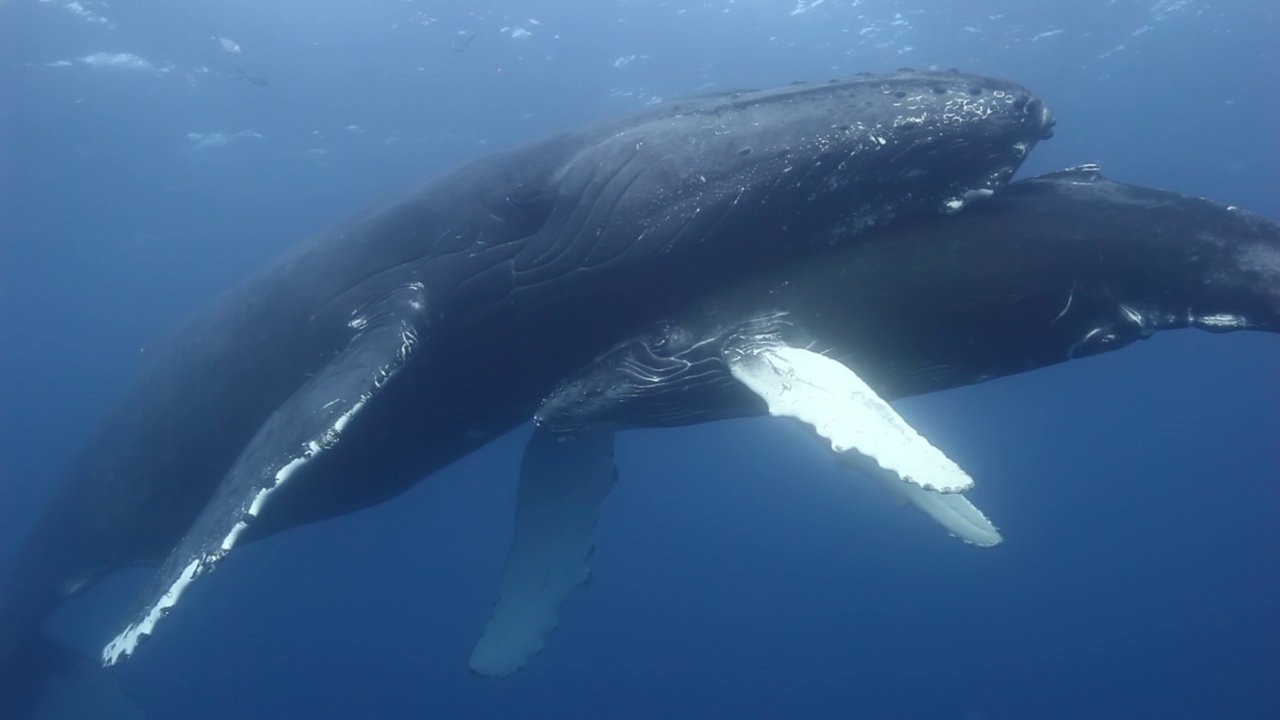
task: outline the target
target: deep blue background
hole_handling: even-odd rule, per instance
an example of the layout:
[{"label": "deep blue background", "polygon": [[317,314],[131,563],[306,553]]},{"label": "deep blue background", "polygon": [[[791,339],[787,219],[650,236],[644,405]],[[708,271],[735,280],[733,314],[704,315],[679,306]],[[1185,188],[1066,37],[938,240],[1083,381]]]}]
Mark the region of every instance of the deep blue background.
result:
[{"label": "deep blue background", "polygon": [[[382,507],[253,545],[201,585],[121,674],[157,717],[709,717],[1015,720],[1030,718],[1280,718],[1280,372],[1280,340],[1271,335],[1162,334],[1120,353],[901,403],[902,412],[979,480],[973,498],[1003,529],[1007,543],[989,551],[965,546],[833,466],[818,446],[793,427],[763,419],[626,435],[620,442],[621,478],[600,525],[593,586],[571,598],[546,649],[527,670],[500,682],[470,677],[465,662],[490,610],[507,544],[523,429]],[[1023,175],[1098,161],[1112,178],[1206,195],[1280,219],[1280,66],[1274,48],[1280,25],[1274,0],[986,0],[966,3],[827,0],[797,15],[795,0],[444,2],[394,0],[183,3],[136,2],[0,2],[0,308],[0,560],[3,564],[94,422],[122,392],[144,343],[288,246],[363,204],[481,154],[663,97],[909,66],[957,67],[1021,80],[1049,100],[1059,117],[1058,136],[1035,151]],[[57,630],[90,650],[113,632],[146,575],[120,573],[59,618]],[[153,70],[95,66],[81,60],[98,52],[138,54]],[[204,149],[188,134],[244,135]],[[245,82],[233,65],[270,78],[268,89]],[[464,54],[449,51],[459,32],[477,34]],[[210,33],[236,40],[244,53],[226,54]]]}]

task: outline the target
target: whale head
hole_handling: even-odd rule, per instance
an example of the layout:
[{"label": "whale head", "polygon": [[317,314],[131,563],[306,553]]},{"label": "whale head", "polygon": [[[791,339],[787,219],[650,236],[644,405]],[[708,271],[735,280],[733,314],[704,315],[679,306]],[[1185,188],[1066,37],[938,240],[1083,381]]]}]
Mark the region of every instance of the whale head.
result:
[{"label": "whale head", "polygon": [[570,133],[564,139],[581,148],[556,169],[557,200],[554,211],[571,227],[591,227],[596,235],[586,264],[607,262],[609,258],[659,252],[694,236],[723,265],[745,259],[723,250],[739,246],[757,268],[763,256],[787,259],[798,245],[837,244],[904,214],[953,213],[1002,189],[1037,142],[1051,136],[1054,119],[1045,102],[1020,84],[962,73],[901,71],[762,91],[732,92],[661,104],[619,123],[591,126],[588,134]]},{"label": "whale head", "polygon": [[[1031,179],[1008,201],[1038,203],[1048,211],[1061,206],[1055,250],[1045,255],[1058,261],[1057,274],[1071,273],[1073,284],[1056,283],[1063,307],[1054,322],[1071,328],[1075,338],[1064,350],[1071,359],[1107,352],[1163,330],[1193,328],[1219,333],[1241,330],[1280,332],[1280,225],[1238,207],[1158,189],[1112,182],[1094,164]],[[1086,217],[1069,211],[1086,203],[1095,210]],[[1052,187],[1052,201],[1043,190]]]}]

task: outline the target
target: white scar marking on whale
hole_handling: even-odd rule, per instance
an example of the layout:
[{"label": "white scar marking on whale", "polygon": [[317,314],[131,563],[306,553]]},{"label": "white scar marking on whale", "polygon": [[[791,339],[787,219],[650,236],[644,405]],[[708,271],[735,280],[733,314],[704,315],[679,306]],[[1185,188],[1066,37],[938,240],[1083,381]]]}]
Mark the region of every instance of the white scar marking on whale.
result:
[{"label": "white scar marking on whale", "polygon": [[1062,310],[1058,314],[1051,322],[1051,325],[1055,323],[1063,317],[1064,317],[1069,310],[1074,300],[1074,294],[1077,286],[1074,282],[1073,284],[1066,303]]},{"label": "white scar marking on whale", "polygon": [[1138,311],[1126,305],[1122,304],[1120,309],[1130,321],[1139,326],[1139,328],[1145,328],[1145,317]]},{"label": "white scar marking on whale", "polygon": [[1210,328],[1220,328],[1243,329],[1249,326],[1248,320],[1238,315],[1228,314],[1211,314],[1209,315],[1193,316],[1191,322],[1200,326]]}]

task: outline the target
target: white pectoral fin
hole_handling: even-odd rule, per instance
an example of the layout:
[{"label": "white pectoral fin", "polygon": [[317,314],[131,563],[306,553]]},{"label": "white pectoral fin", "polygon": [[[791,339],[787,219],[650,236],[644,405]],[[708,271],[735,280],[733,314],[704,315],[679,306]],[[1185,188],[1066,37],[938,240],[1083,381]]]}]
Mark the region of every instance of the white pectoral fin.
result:
[{"label": "white pectoral fin", "polygon": [[1000,544],[1003,539],[995,525],[961,493],[940,493],[899,481],[896,477],[883,473],[870,473],[877,483],[893,496],[918,508],[954,535],[964,541],[982,547],[990,547]]},{"label": "white pectoral fin", "polygon": [[892,473],[903,482],[944,493],[961,492],[972,487],[973,479],[955,463],[914,429],[850,369],[837,361],[816,352],[775,343],[759,343],[733,350],[727,354],[728,366],[735,377],[765,401],[772,415],[794,418],[812,427],[821,436],[829,441],[834,451],[843,455],[855,453],[871,465]]},{"label": "white pectoral fin", "polygon": [[895,498],[915,506],[960,539],[985,548],[1003,541],[996,527],[961,492],[974,484],[969,475],[916,431],[848,367],[822,354],[781,344],[761,342],[739,346],[726,355],[732,375],[766,401],[772,415],[797,418],[828,440],[840,458],[877,482]]},{"label": "white pectoral fin", "polygon": [[524,667],[542,648],[546,637],[558,625],[558,609],[573,590],[589,580],[588,562],[594,547],[594,531],[601,505],[616,480],[612,432],[594,432],[568,437],[536,429],[527,446],[522,463],[514,535],[502,579],[499,599],[470,659],[470,668],[479,675],[501,677]]}]

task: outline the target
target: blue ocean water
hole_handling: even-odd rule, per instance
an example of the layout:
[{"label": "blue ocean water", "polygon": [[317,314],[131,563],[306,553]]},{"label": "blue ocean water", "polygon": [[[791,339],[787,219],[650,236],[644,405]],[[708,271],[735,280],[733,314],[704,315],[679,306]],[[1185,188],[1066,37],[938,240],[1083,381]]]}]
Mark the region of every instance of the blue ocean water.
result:
[{"label": "blue ocean water", "polygon": [[[1161,334],[1120,352],[900,403],[903,415],[979,479],[972,497],[1001,527],[1007,542],[991,551],[964,546],[839,470],[795,427],[762,419],[623,435],[619,449],[620,479],[599,526],[593,585],[571,597],[545,649],[525,671],[496,682],[470,676],[465,662],[490,610],[507,548],[524,427],[383,506],[247,546],[199,588],[119,675],[155,717],[279,717],[832,718],[973,720],[1280,717],[1280,372],[1280,338],[1183,332]],[[1022,81],[1048,100],[1058,116],[1057,137],[1034,150],[1022,176],[1097,161],[1113,179],[1205,195],[1280,220],[1278,8],[1272,0],[985,0],[974,2],[852,0],[432,2],[398,0],[187,3],[9,0],[0,3],[0,330],[4,432],[0,432],[0,564],[4,564],[94,423],[123,392],[145,343],[286,248],[360,206],[477,156],[578,124],[680,95],[900,68],[955,67]],[[57,618],[56,631],[89,651],[111,635],[147,576],[136,570],[114,576]]]}]

